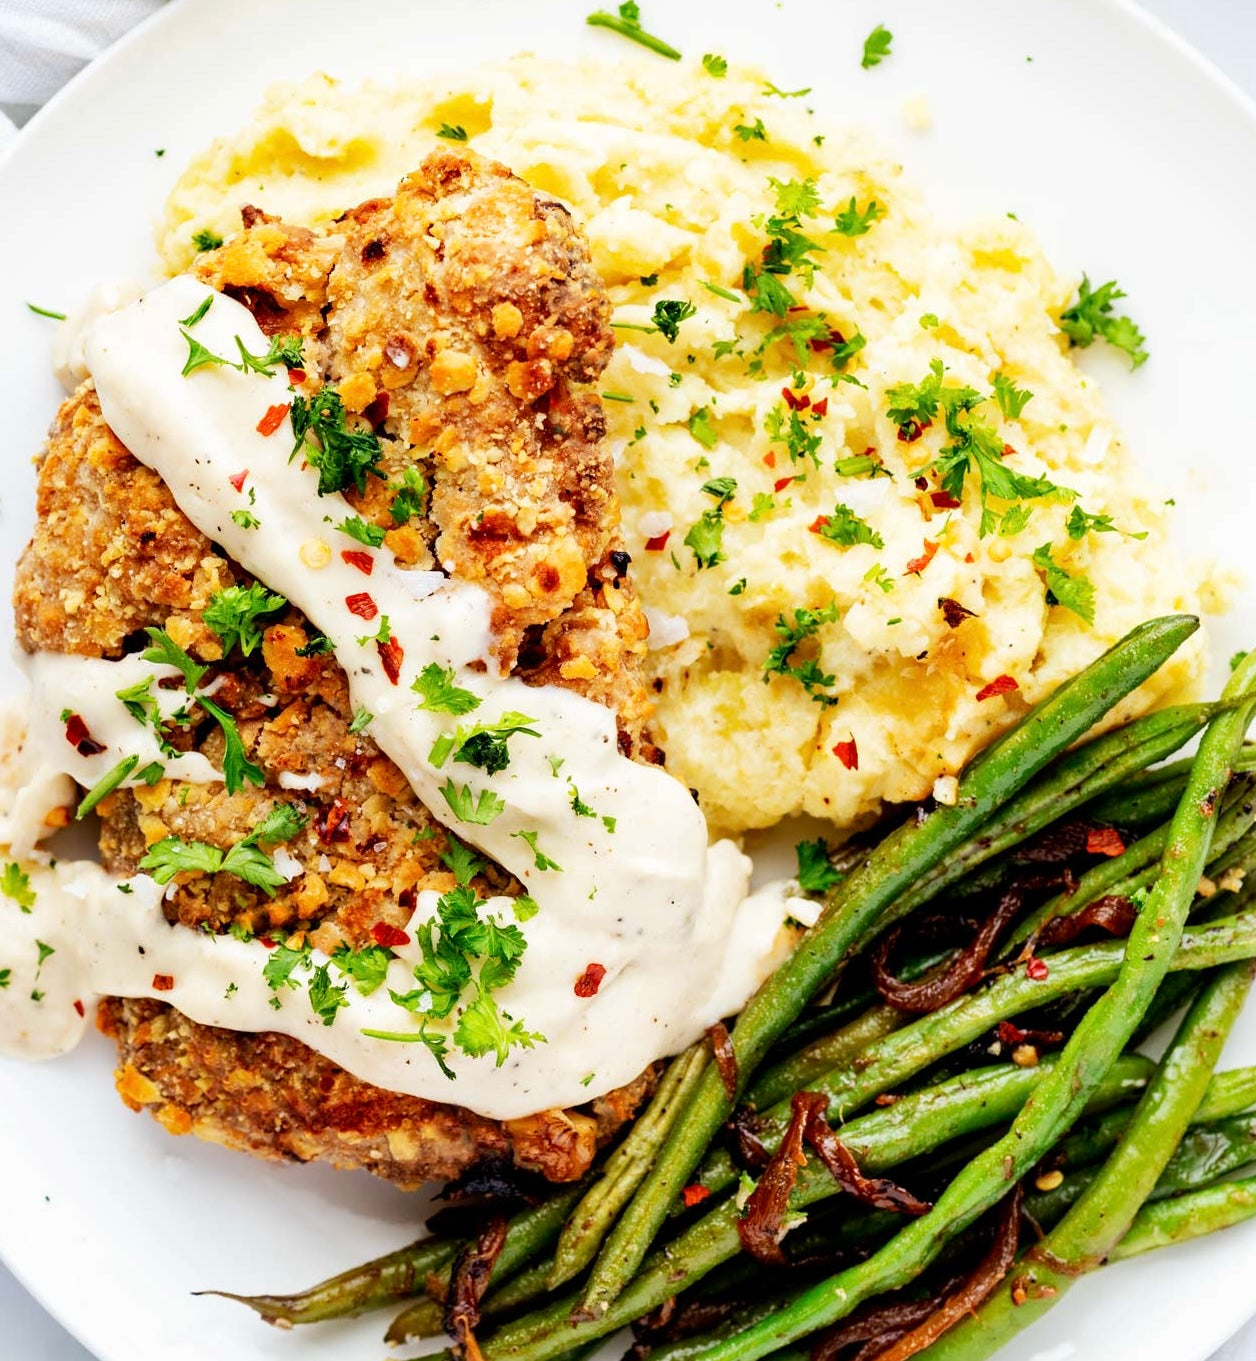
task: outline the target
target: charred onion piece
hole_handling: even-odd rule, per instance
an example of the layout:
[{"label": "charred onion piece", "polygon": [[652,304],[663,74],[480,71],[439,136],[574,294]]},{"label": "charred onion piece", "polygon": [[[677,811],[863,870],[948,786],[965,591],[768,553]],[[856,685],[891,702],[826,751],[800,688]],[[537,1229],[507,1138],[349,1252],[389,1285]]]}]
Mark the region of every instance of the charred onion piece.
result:
[{"label": "charred onion piece", "polygon": [[804,1094],[812,1097],[803,1136],[844,1192],[875,1208],[900,1212],[914,1216],[926,1213],[932,1207],[889,1179],[865,1177],[854,1156],[840,1140],[825,1118],[828,1102],[821,1094]]},{"label": "charred onion piece", "polygon": [[479,1307],[489,1282],[493,1267],[506,1242],[507,1222],[504,1217],[494,1216],[484,1227],[474,1242],[463,1248],[454,1262],[446,1304],[444,1319],[445,1330],[463,1350],[469,1361],[479,1361],[480,1353],[473,1333],[480,1320]]},{"label": "charred onion piece", "polygon": [[797,1182],[798,1173],[806,1161],[803,1149],[804,1131],[813,1117],[822,1119],[828,1105],[828,1098],[821,1094],[803,1091],[794,1094],[791,1103],[791,1119],[780,1146],[768,1163],[746,1204],[742,1217],[738,1223],[738,1234],[744,1250],[764,1264],[781,1265],[787,1263],[781,1245],[787,1231],[785,1219],[789,1199]]},{"label": "charred onion piece", "polygon": [[1131,899],[1122,895],[1106,895],[1095,900],[1077,913],[1054,917],[1043,924],[1035,939],[1034,945],[1066,945],[1075,940],[1082,932],[1091,927],[1098,927],[1114,937],[1124,937],[1128,935],[1137,917],[1137,908]]}]

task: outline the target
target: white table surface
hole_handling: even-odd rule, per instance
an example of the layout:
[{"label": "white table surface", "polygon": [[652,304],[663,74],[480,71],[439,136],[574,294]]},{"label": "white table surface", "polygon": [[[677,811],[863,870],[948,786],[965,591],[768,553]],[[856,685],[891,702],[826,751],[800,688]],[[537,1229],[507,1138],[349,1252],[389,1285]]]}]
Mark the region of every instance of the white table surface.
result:
[{"label": "white table surface", "polygon": [[[1177,30],[1248,92],[1256,97],[1256,4],[1251,0],[1141,0],[1145,7]],[[24,1290],[9,1272],[0,1264],[0,1352],[19,1361],[94,1361],[90,1354],[68,1335]],[[1218,1353],[1213,1361],[1256,1361],[1256,1319]]]}]

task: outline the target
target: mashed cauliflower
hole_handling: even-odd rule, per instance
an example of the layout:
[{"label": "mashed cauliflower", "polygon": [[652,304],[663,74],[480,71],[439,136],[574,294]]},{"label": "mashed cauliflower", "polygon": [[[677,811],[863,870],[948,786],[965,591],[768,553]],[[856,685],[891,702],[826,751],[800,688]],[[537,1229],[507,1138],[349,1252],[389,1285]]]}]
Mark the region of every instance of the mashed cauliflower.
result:
[{"label": "mashed cauliflower", "polygon": [[[883,802],[924,798],[1036,700],[1149,615],[1199,608],[1201,583],[1175,556],[1161,503],[1140,478],[1092,383],[1074,365],[1056,322],[1077,282],[1054,272],[1027,228],[1007,217],[954,230],[939,225],[884,152],[859,131],[823,125],[799,100],[768,95],[761,75],[650,61],[572,65],[526,58],[429,83],[345,88],[325,77],[274,89],[248,128],[197,157],[171,195],[159,245],[171,273],[189,264],[194,232],[231,233],[245,202],[298,221],[323,220],[373,194],[388,193],[445,129],[570,205],[583,225],[614,305],[620,343],[604,384],[629,549],[652,622],[659,733],[674,774],[697,790],[714,829],[738,833],[803,811],[848,826],[873,816]],[[962,458],[966,439],[947,429],[948,404],[956,427],[997,456],[986,464],[991,492],[1001,466],[1025,479],[1012,499],[990,496],[984,535],[980,469],[943,485],[932,464]],[[1122,707],[1121,719],[1192,690],[1205,648],[1199,636]],[[929,382],[941,407],[929,418]]]}]

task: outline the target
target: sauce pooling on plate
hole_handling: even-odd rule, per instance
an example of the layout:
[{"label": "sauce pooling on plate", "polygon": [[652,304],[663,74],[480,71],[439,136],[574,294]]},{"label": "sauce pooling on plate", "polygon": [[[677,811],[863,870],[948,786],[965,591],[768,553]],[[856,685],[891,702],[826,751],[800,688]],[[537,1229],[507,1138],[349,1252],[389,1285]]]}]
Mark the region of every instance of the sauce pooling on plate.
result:
[{"label": "sauce pooling on plate", "polygon": [[[394,947],[385,982],[364,995],[311,953],[302,964],[340,993],[329,1010],[301,992],[276,990],[265,980],[266,945],[205,935],[165,923],[159,883],[143,874],[124,884],[83,863],[31,870],[34,899],[24,917],[31,964],[0,997],[0,1046],[40,1054],[69,1047],[85,1024],[80,1015],[95,995],[156,996],[204,1024],[291,1034],[374,1085],[507,1118],[583,1101],[631,1080],[653,1059],[678,1050],[743,1003],[767,970],[787,905],[783,885],[747,897],[750,862],[728,841],[709,846],[705,821],[685,787],[664,772],[620,755],[613,712],[560,686],[529,686],[500,672],[491,655],[490,600],[481,587],[434,572],[402,570],[387,548],[351,544],[331,526],[354,512],[339,494],[317,495],[317,472],[291,453],[290,392],[282,365],[268,373],[210,362],[185,374],[190,334],[213,356],[266,352],[267,342],[246,308],[182,275],[90,327],[83,349],[106,420],[135,456],[161,476],[186,517],[268,588],[285,596],[327,637],[370,734],[441,823],[520,879],[527,897],[473,902],[478,918],[517,942],[513,977],[498,987],[476,978],[454,1012],[442,1018],[398,1005],[391,993],[412,991],[420,952],[415,930],[441,911],[437,893],[420,894],[407,941]],[[119,662],[39,655],[27,661],[37,698],[9,839],[25,850],[47,809],[65,798],[67,776],[90,788],[124,754],[122,786],[150,778],[165,758],[117,694],[151,676],[168,684],[176,669],[131,657]],[[489,989],[508,1042],[487,1053],[458,1042],[458,1021]],[[110,733],[109,756],[65,742],[60,708],[70,694],[87,730]],[[477,732],[502,740],[508,760],[480,765],[452,759]],[[168,773],[201,782],[221,778],[203,758],[179,757]],[[280,849],[272,855],[276,873],[301,867]],[[183,699],[212,694],[191,675]]]}]

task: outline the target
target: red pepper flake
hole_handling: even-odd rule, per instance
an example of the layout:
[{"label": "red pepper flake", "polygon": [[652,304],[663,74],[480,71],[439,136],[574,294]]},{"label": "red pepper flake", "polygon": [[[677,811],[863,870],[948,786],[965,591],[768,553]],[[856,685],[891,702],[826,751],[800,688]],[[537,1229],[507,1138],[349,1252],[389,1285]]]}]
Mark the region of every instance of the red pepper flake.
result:
[{"label": "red pepper flake", "polygon": [[595,961],[586,966],[585,972],[576,980],[574,987],[575,995],[582,998],[588,998],[596,995],[605,976],[606,972],[605,966]]},{"label": "red pepper flake", "polygon": [[776,456],[775,452],[770,450],[764,457],[763,461],[766,466],[770,468],[775,468],[776,464]]},{"label": "red pepper flake", "polygon": [[824,515],[820,515],[808,526],[809,532],[820,534],[829,523],[831,517]]},{"label": "red pepper flake", "polygon": [[390,637],[386,642],[376,642],[377,650],[386,675],[393,686],[399,684],[400,670],[404,655],[404,651],[399,641],[395,638]]},{"label": "red pepper flake", "polygon": [[290,409],[290,403],[283,403],[270,406],[258,423],[256,428],[258,432],[264,436],[271,436],[280,428]]},{"label": "red pepper flake", "polygon": [[154,991],[163,992],[172,990],[174,986],[174,979],[172,975],[157,973],[153,977],[151,986]]},{"label": "red pepper flake", "polygon": [[370,935],[376,945],[386,948],[392,948],[408,944],[410,940],[409,934],[403,930],[384,922],[377,922],[370,928]]},{"label": "red pepper flake", "polygon": [[295,385],[303,384],[306,380],[306,374],[304,370],[289,368],[287,371],[290,384]]},{"label": "red pepper flake", "polygon": [[373,426],[377,426],[383,423],[388,416],[390,405],[390,395],[386,392],[381,392],[370,402],[363,412],[364,418]]},{"label": "red pepper flake", "polygon": [[1049,976],[1049,969],[1046,962],[1032,955],[1026,962],[1026,973],[1028,977],[1036,981],[1045,981]]},{"label": "red pepper flake", "polygon": [[1019,690],[1019,684],[1012,676],[1004,674],[997,677],[978,691],[976,697],[978,702],[1000,695]]},{"label": "red pepper flake", "polygon": [[672,530],[669,529],[661,534],[647,539],[645,543],[645,550],[652,552],[660,552],[665,549]]},{"label": "red pepper flake", "polygon": [[73,1006],[77,1014],[81,1017],[85,1017],[85,1009],[82,1001],[76,999],[73,1004]]},{"label": "red pepper flake", "polygon": [[788,476],[783,478],[779,479],[774,482],[774,492],[778,493],[782,491],[787,487],[795,480],[793,476]]},{"label": "red pepper flake", "polygon": [[349,595],[345,599],[345,603],[350,612],[366,621],[374,620],[378,613],[378,607],[370,594],[363,592]]},{"label": "red pepper flake", "polygon": [[899,427],[897,438],[900,442],[911,443],[919,439],[927,428],[933,423],[930,419],[922,421],[913,417]]},{"label": "red pepper flake", "polygon": [[354,567],[365,575],[369,576],[373,573],[374,559],[373,554],[360,550],[341,550],[341,557],[347,564]]},{"label": "red pepper flake", "polygon": [[968,552],[965,556],[964,561],[968,564],[972,564],[975,560],[974,556],[972,552]]},{"label": "red pepper flake", "polygon": [[941,597],[938,601],[938,606],[943,614],[946,624],[951,628],[956,628],[967,619],[975,617],[975,613],[951,598]]},{"label": "red pepper flake", "polygon": [[919,557],[908,561],[905,567],[906,574],[921,574],[929,565],[938,551],[938,543],[925,539],[924,544],[924,553]]},{"label": "red pepper flake", "polygon": [[1123,838],[1117,829],[1112,827],[1098,827],[1087,830],[1086,850],[1088,854],[1101,855],[1114,858],[1123,854],[1126,848]]},{"label": "red pepper flake", "polygon": [[98,754],[106,750],[106,746],[92,737],[83,718],[76,713],[71,713],[65,723],[65,736],[67,741],[81,756],[88,757]]},{"label": "red pepper flake", "polygon": [[793,411],[805,410],[811,403],[810,397],[805,393],[797,393],[788,386],[781,389],[782,394],[787,406]]},{"label": "red pepper flake", "polygon": [[232,486],[238,493],[242,492],[244,484],[249,474],[249,470],[245,469],[240,472],[231,476],[228,480]]},{"label": "red pepper flake", "polygon": [[828,396],[814,403],[812,407],[812,415],[818,418],[821,418],[827,415],[828,403]]},{"label": "red pepper flake", "polygon": [[265,948],[269,950],[275,949],[278,945],[278,941],[268,935],[264,935],[257,938],[260,944]]},{"label": "red pepper flake", "polygon": [[682,1201],[686,1208],[691,1208],[708,1198],[711,1193],[708,1188],[699,1184],[692,1184],[682,1189]]},{"label": "red pepper flake", "polygon": [[858,750],[856,741],[852,735],[850,740],[838,742],[833,748],[833,753],[847,770],[857,770],[859,766]]},{"label": "red pepper flake", "polygon": [[316,816],[314,822],[314,831],[320,843],[329,847],[333,842],[348,840],[350,816],[348,806],[341,798],[337,797],[330,806],[322,809]]},{"label": "red pepper flake", "polygon": [[930,494],[930,499],[934,507],[938,509],[955,509],[961,506],[962,502],[948,491],[935,491]]}]

